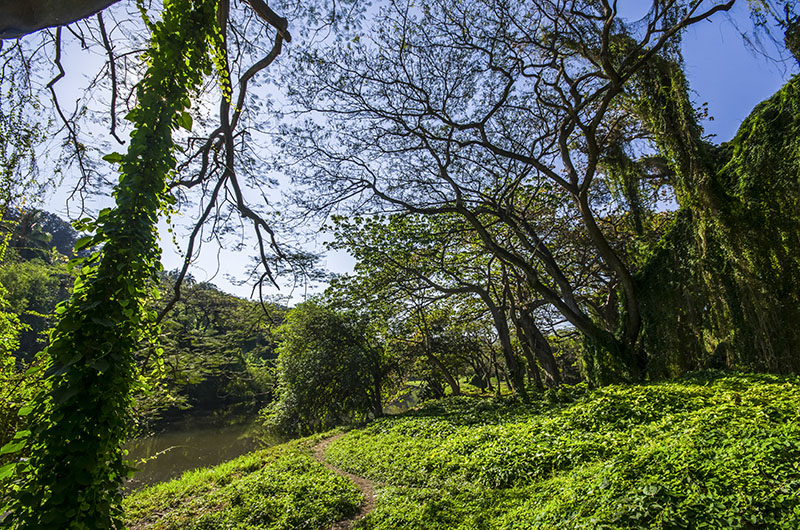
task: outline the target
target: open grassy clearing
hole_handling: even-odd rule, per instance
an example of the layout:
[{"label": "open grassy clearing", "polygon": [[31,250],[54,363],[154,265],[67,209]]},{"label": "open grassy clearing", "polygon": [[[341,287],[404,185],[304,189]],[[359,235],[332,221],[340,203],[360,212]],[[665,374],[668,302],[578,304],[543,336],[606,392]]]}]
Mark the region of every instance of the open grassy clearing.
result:
[{"label": "open grassy clearing", "polygon": [[[461,397],[432,402],[408,414],[377,421],[331,442],[326,452],[328,462],[346,471],[378,482],[377,506],[357,527],[378,530],[401,529],[687,529],[800,529],[800,378],[714,374],[704,373],[676,382],[639,386],[611,386],[592,391],[582,388],[561,390],[525,405],[499,399]],[[184,478],[140,492],[125,500],[132,528],[195,529],[322,529],[355,513],[362,498],[355,487],[314,460],[309,449],[319,440],[317,436],[258,452],[212,469],[185,474]]]}]

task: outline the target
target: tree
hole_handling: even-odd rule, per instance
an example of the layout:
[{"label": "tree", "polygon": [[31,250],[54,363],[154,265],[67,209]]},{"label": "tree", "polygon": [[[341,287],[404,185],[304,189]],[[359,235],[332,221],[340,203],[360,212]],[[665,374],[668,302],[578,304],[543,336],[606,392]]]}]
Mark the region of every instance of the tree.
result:
[{"label": "tree", "polygon": [[[156,315],[146,308],[147,297],[154,291],[160,269],[156,227],[159,216],[168,216],[186,188],[200,189],[201,217],[189,236],[184,265],[176,281],[175,300],[203,235],[203,226],[215,212],[225,223],[233,220],[228,214],[238,211],[255,230],[261,264],[267,265],[270,247],[279,255],[272,230],[257,207],[247,204],[239,182],[240,158],[235,155],[236,146],[248,144],[236,129],[244,114],[248,83],[279,56],[283,42],[291,40],[286,21],[260,0],[250,0],[242,26],[229,27],[230,3],[198,0],[166,0],[158,21],[151,19],[141,2],[142,25],[126,35],[135,50],[131,55],[115,50],[109,33],[99,12],[94,30],[73,33],[83,46],[99,45],[109,58],[105,71],[111,99],[107,111],[110,134],[119,144],[127,143],[116,132],[120,85],[128,83],[135,98],[127,99],[127,119],[133,124],[127,154],[106,153],[103,161],[120,166],[120,178],[112,196],[117,206],[102,210],[95,219],[84,219],[77,226],[94,234],[77,241],[76,250],[96,247],[100,250],[79,260],[79,274],[71,300],[57,309],[58,320],[43,358],[50,364],[42,392],[34,399],[31,428],[19,432],[21,443],[33,458],[2,467],[3,476],[15,470],[12,505],[3,508],[4,525],[16,528],[113,527],[120,526],[120,483],[129,472],[121,447],[125,437],[132,392],[139,380],[133,354],[145,342],[158,357]],[[66,151],[81,173],[78,193],[82,194],[98,175],[99,160],[93,158],[99,149],[83,142],[78,124],[81,108],[70,116],[59,103],[54,85],[65,75],[62,60],[62,26],[42,36],[42,44],[29,47],[20,41],[0,50],[5,66],[8,57],[21,56],[29,81],[32,56],[52,51],[54,77],[41,88],[52,95],[53,110],[63,130]],[[197,150],[196,138],[190,140],[185,159],[179,163],[175,157],[179,129],[192,130],[191,99],[210,78],[212,63],[216,66],[221,93],[219,124]],[[80,2],[68,2],[40,19],[56,14],[55,23],[70,22],[97,9],[84,10]],[[15,35],[52,23],[26,22]],[[229,33],[235,33],[239,51],[228,54]],[[147,33],[152,34],[144,56],[137,47]],[[257,38],[267,38],[272,48],[251,45]],[[0,5],[7,15],[17,7],[15,3]],[[234,73],[240,74],[236,94],[230,78]],[[267,266],[260,279],[275,280]]]},{"label": "tree", "polygon": [[[398,214],[385,217],[348,219],[336,216],[333,248],[348,250],[357,260],[354,276],[337,280],[330,290],[335,297],[338,293],[354,293],[359,307],[380,307],[381,318],[395,323],[388,335],[397,341],[405,335],[407,344],[427,354],[436,371],[442,372],[455,395],[460,392],[458,385],[437,355],[460,347],[458,343],[470,343],[455,337],[460,331],[452,323],[463,321],[472,308],[481,306],[483,315],[469,318],[488,321],[487,325],[494,328],[513,390],[521,396],[525,395],[525,363],[534,385],[541,387],[540,365],[545,374],[547,386],[559,386],[561,377],[553,353],[532,315],[539,308],[526,299],[524,310],[515,299],[508,277],[499,261],[483,253],[477,234],[457,216]],[[428,347],[440,341],[433,340],[435,327],[450,337],[443,342],[452,346],[441,350]],[[463,348],[462,365],[470,360],[469,350],[480,356],[473,348]],[[521,343],[517,344],[511,331],[512,324]],[[402,328],[416,329],[416,332],[400,332]],[[525,361],[518,357],[521,348]]]},{"label": "tree", "polygon": [[666,154],[675,174],[675,186],[681,210],[656,250],[643,265],[638,280],[642,285],[661,286],[642,289],[644,306],[648,313],[645,346],[665,353],[657,369],[670,374],[702,364],[781,372],[796,372],[800,367],[796,353],[800,338],[797,332],[800,264],[796,258],[800,243],[797,237],[800,222],[797,205],[800,189],[794,134],[800,122],[800,105],[797,75],[771,98],[758,105],[743,123],[735,139],[718,147],[704,141],[695,115],[687,109],[688,87],[678,63],[664,61],[656,62],[642,74],[639,103],[642,114],[649,119],[659,148]]},{"label": "tree", "polygon": [[367,322],[354,313],[341,313],[316,301],[309,301],[298,305],[287,313],[285,323],[279,328],[280,344],[277,350],[278,354],[276,401],[265,410],[266,424],[283,433],[301,434],[328,429],[340,424],[382,415],[384,385],[391,365],[385,357],[382,348],[371,334]]},{"label": "tree", "polygon": [[[296,181],[315,188],[304,203],[324,213],[354,197],[357,209],[369,205],[376,211],[403,210],[421,215],[459,215],[479,236],[482,246],[523,282],[523,291],[544,301],[584,335],[590,378],[595,382],[646,377],[652,354],[642,341],[642,285],[635,279],[641,263],[624,243],[631,239],[645,247],[653,241],[652,234],[635,235],[655,223],[645,220],[637,192],[649,181],[668,182],[680,202],[684,170],[674,164],[677,151],[658,139],[665,125],[673,123],[674,140],[687,133],[697,144],[702,133],[693,124],[695,111],[686,97],[665,93],[668,84],[652,84],[652,74],[670,63],[680,72],[679,36],[684,29],[730,9],[736,2],[654,1],[646,18],[635,23],[623,19],[613,1],[462,2],[457,4],[434,0],[421,3],[386,2],[378,11],[374,27],[364,32],[348,46],[322,46],[307,53],[294,68],[293,102],[298,113],[314,112],[314,119],[286,129],[284,151],[296,160]],[[597,263],[588,277],[573,267],[560,233],[580,234]],[[663,118],[659,129],[642,106],[660,107],[675,105],[683,114]],[[617,235],[623,213],[634,219],[632,234]],[[609,191],[618,188],[627,196],[626,204],[615,204]],[[607,292],[608,308],[598,305],[597,285]],[[595,286],[593,295],[585,291],[587,278]],[[636,152],[647,155],[635,160],[627,154]],[[787,21],[794,5],[787,2]]]},{"label": "tree", "polygon": [[31,457],[26,466],[18,465],[22,482],[12,505],[14,528],[116,527],[120,525],[121,484],[128,473],[121,444],[125,437],[126,421],[134,379],[133,352],[148,330],[148,318],[143,305],[159,265],[155,226],[158,213],[165,205],[165,180],[174,163],[171,131],[182,123],[182,112],[188,105],[188,97],[211,68],[208,44],[215,42],[216,6],[211,2],[197,3],[177,1],[166,4],[162,21],[152,24],[153,36],[147,73],[138,88],[138,107],[130,117],[137,125],[126,157],[120,155],[121,177],[115,193],[117,208],[102,213],[95,225],[96,235],[77,245],[78,250],[89,243],[103,244],[102,249],[84,261],[82,274],[77,278],[70,301],[59,308],[59,319],[46,350],[50,360],[48,388],[36,399],[30,443]]},{"label": "tree", "polygon": [[[0,469],[8,469],[12,462],[14,451],[8,451],[21,443],[16,435],[24,423],[19,413],[21,408],[28,402],[38,386],[39,370],[25,365],[22,370],[15,354],[20,345],[19,334],[27,330],[27,326],[21,322],[19,315],[8,300],[9,294],[0,281],[0,447],[4,448],[0,457]],[[6,234],[0,241],[0,264],[3,264],[10,236]],[[0,480],[5,478],[0,472]]]},{"label": "tree", "polygon": [[[136,414],[143,419],[169,418],[187,409],[199,414],[231,409],[241,412],[255,412],[271,400],[274,382],[271,372],[277,356],[274,329],[281,323],[285,309],[240,298],[223,292],[210,283],[185,280],[181,298],[162,322],[159,343],[164,350],[161,356],[153,357],[148,349],[139,354],[144,371],[152,371],[158,384],[157,391],[150,391],[147,396],[137,395]],[[160,283],[166,297],[173,288],[173,275],[167,275]],[[163,299],[157,308],[163,310]]]}]

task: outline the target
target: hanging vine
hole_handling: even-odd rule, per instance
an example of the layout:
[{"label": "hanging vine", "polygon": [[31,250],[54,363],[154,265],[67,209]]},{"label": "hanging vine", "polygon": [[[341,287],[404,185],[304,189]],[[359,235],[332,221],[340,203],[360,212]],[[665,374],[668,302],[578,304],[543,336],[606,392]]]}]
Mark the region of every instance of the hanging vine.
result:
[{"label": "hanging vine", "polygon": [[650,365],[655,375],[673,374],[708,366],[787,372],[800,369],[795,352],[800,346],[800,335],[796,323],[800,317],[800,259],[800,178],[800,151],[797,140],[800,129],[800,83],[797,76],[772,97],[755,108],[732,141],[717,148],[704,141],[680,65],[665,59],[655,63],[639,77],[640,112],[649,122],[662,154],[672,162],[675,178],[673,183],[681,208],[669,233],[665,236],[638,274],[645,322],[643,341],[655,359]]},{"label": "hanging vine", "polygon": [[161,267],[156,226],[160,212],[172,202],[164,184],[175,167],[173,129],[192,126],[187,113],[191,96],[212,68],[210,48],[220,42],[215,0],[165,0],[162,21],[148,23],[153,35],[145,56],[147,71],[137,88],[137,106],[128,117],[134,126],[127,154],[109,154],[105,160],[120,164],[120,178],[114,192],[115,208],[102,211],[96,221],[83,223],[83,229],[94,229],[94,235],[78,240],[77,249],[96,247],[101,249],[82,261],[71,299],[57,308],[58,323],[52,331],[46,354],[49,360],[47,385],[32,404],[19,412],[31,418],[31,428],[17,434],[17,446],[27,444],[32,456],[28,462],[16,464],[17,487],[4,526],[18,529],[121,528],[122,484],[130,470],[121,447],[126,437],[127,417],[132,391],[139,377],[132,354],[139,343],[156,335],[152,314],[145,310],[145,303]]}]

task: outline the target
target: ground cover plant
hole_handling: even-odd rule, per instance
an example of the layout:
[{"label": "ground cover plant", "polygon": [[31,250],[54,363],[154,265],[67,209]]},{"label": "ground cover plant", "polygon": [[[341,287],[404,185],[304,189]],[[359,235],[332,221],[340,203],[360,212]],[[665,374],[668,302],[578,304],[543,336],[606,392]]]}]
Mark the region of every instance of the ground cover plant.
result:
[{"label": "ground cover plant", "polygon": [[362,500],[360,491],[347,480],[328,470],[313,458],[308,447],[317,438],[309,438],[255,452],[215,467],[188,472],[179,479],[157,485],[133,494],[125,499],[126,524],[133,529],[176,530],[181,529],[206,530],[235,528],[239,530],[280,530],[325,528],[334,522],[354,514]]},{"label": "ground cover plant", "polygon": [[[430,402],[405,414],[384,418],[330,441],[325,456],[327,461],[340,469],[374,481],[378,491],[376,508],[353,527],[377,530],[402,529],[520,530],[539,529],[797,529],[800,525],[800,378],[702,371],[676,381],[641,385],[619,385],[590,390],[586,386],[566,387],[523,403],[505,398],[452,397]],[[126,499],[127,522],[132,528],[183,529],[324,529],[355,514],[362,498],[355,486],[314,460],[311,449],[329,433],[281,445],[139,492]]]},{"label": "ground cover plant", "polygon": [[614,386],[549,394],[547,399],[524,405],[474,398],[449,398],[405,415],[375,422],[364,429],[351,432],[330,445],[326,456],[334,465],[385,484],[375,511],[361,523],[361,528],[382,529],[398,528],[411,529],[456,528],[464,529],[641,528],[799,528],[800,520],[800,379],[769,376],[722,375],[705,373],[674,382],[640,386]]}]

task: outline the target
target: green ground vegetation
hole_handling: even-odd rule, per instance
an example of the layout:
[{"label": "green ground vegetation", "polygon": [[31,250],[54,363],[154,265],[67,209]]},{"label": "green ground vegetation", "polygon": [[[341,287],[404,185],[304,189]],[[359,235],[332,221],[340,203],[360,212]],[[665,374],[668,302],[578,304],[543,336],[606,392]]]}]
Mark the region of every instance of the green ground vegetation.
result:
[{"label": "green ground vegetation", "polygon": [[353,515],[362,501],[362,495],[356,487],[345,479],[328,470],[311,456],[310,447],[319,437],[311,437],[249,454],[213,468],[187,472],[179,479],[157,485],[136,493],[125,500],[126,524],[133,529],[150,529],[167,530],[190,529],[284,530],[306,528],[326,528],[335,521]]},{"label": "green ground vegetation", "polygon": [[[348,433],[328,445],[326,460],[339,468],[377,482],[377,507],[357,527],[373,529],[686,529],[797,529],[800,519],[800,378],[702,371],[673,382],[644,385],[613,385],[594,390],[579,386],[550,391],[524,404],[504,398],[451,397],[428,403],[406,414],[383,418]],[[125,501],[130,522],[135,524],[161,513],[157,528],[241,528],[234,523],[261,511],[261,506],[284,506],[290,515],[308,509],[308,502],[320,502],[312,510],[330,510],[318,519],[263,523],[263,528],[326,528],[339,505],[339,514],[348,513],[358,496],[302,453],[313,438],[254,454],[212,470],[198,472],[134,495]],[[294,463],[286,481],[287,463]],[[236,482],[222,477],[237,476]]]}]

